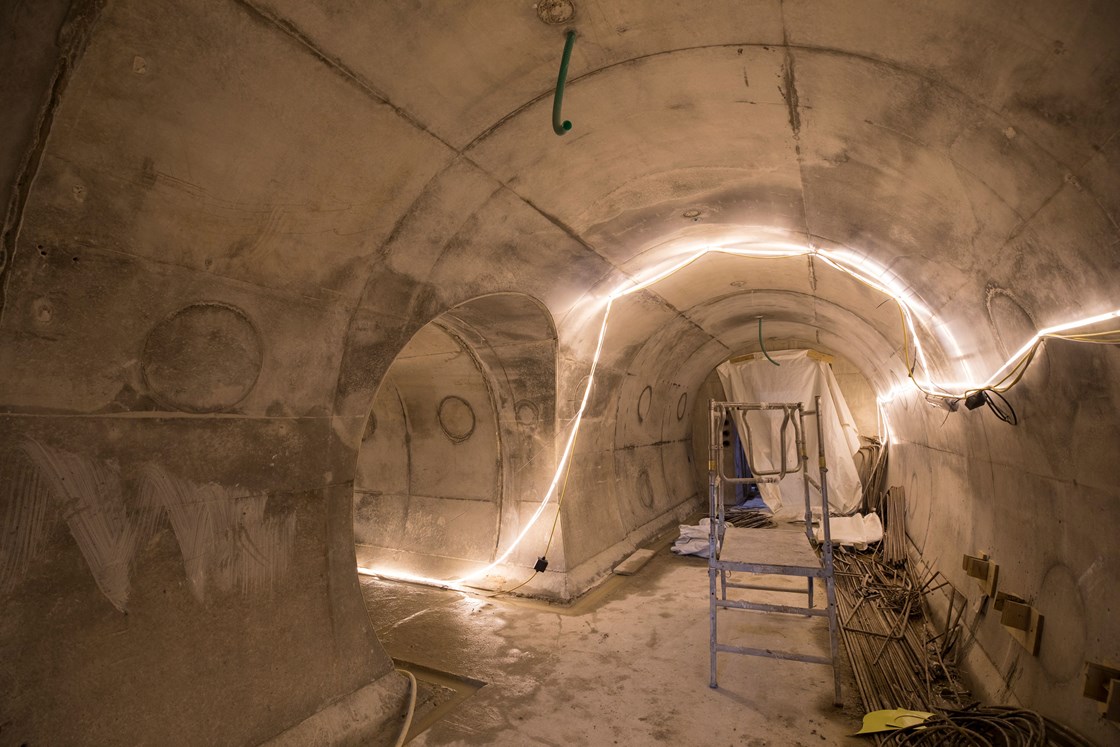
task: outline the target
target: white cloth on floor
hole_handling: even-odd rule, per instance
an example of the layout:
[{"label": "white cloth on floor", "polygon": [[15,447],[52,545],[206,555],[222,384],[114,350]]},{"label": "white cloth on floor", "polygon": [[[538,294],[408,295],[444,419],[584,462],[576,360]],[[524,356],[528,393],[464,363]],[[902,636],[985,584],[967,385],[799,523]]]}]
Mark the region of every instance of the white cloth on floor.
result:
[{"label": "white cloth on floor", "polygon": [[710,547],[709,543],[710,523],[710,518],[702,518],[698,525],[679,525],[680,535],[670,550],[674,553],[680,555],[696,555],[707,559]]}]

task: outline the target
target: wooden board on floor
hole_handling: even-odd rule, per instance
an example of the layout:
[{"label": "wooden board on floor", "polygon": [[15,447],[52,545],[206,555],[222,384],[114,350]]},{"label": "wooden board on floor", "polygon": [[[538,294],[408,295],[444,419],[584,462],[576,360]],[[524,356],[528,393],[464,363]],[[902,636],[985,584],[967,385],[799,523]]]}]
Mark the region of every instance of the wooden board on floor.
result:
[{"label": "wooden board on floor", "polygon": [[614,573],[618,575],[633,575],[645,565],[655,554],[654,550],[648,549],[639,549],[630,556],[615,567]]}]

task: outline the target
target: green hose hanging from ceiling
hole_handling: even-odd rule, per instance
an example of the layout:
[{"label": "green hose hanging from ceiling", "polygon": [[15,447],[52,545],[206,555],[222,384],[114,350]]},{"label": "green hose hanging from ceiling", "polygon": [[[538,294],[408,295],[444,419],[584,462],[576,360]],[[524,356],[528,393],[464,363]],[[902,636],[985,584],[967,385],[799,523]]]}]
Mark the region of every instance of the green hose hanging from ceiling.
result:
[{"label": "green hose hanging from ceiling", "polygon": [[552,115],[552,123],[554,132],[561,136],[567,133],[572,127],[572,123],[567,120],[562,120],[561,112],[563,95],[572,48],[576,34],[575,30],[569,30],[567,34],[555,91]]},{"label": "green hose hanging from ceiling", "polygon": [[779,366],[782,365],[773,359],[766,350],[763,339],[762,327],[763,317],[759,315],[758,320],[758,336],[760,347],[767,360],[775,366]]}]

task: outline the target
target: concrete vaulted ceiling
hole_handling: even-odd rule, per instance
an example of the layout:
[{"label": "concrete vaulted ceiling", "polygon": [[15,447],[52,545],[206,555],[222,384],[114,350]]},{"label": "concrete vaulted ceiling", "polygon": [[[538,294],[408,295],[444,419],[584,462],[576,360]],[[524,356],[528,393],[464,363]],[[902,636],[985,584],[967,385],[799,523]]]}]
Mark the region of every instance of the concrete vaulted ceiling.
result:
[{"label": "concrete vaulted ceiling", "polygon": [[[987,309],[992,292],[1004,288],[1038,327],[1111,308],[1116,205],[1109,177],[1118,69],[1107,24],[1085,7],[1078,13],[1046,3],[1019,4],[1012,10],[964,3],[904,8],[892,3],[708,3],[672,10],[652,2],[577,5],[574,21],[560,28],[542,24],[527,4],[395,5],[339,12],[307,4],[266,3],[264,14],[299,29],[299,39],[447,147],[444,157],[468,162],[619,270],[636,275],[667,257],[712,243],[776,239],[849,248],[897,274],[947,327],[981,375],[1003,360],[990,326],[970,323]],[[846,278],[819,288],[814,270],[802,259],[799,276],[771,277],[763,261],[736,260],[738,266],[712,260],[688,271],[693,288],[675,295],[658,286],[648,291],[693,322],[700,306],[722,298],[721,318],[754,311],[818,327],[830,324],[806,313],[812,299],[849,310],[875,329],[880,353],[861,365],[870,377],[901,339],[894,309],[869,321],[864,290]],[[547,125],[563,27],[578,30],[563,114],[576,124],[569,135],[557,139]],[[805,292],[787,300],[791,311],[760,306],[754,292],[730,299],[734,279],[742,289]],[[1083,216],[1075,225],[1054,216],[1058,209]],[[947,363],[940,375],[959,379],[963,373]]]},{"label": "concrete vaulted ceiling", "polygon": [[[3,230],[0,324],[5,380],[0,491],[12,549],[0,548],[0,592],[13,611],[0,625],[0,658],[20,661],[0,674],[16,724],[32,741],[140,743],[168,733],[188,742],[258,743],[387,676],[393,665],[374,640],[354,578],[353,477],[378,387],[402,349],[422,358],[448,342],[476,357],[471,382],[509,364],[492,429],[517,445],[501,458],[524,492],[502,506],[512,535],[545,492],[582,399],[607,297],[705,248],[802,247],[842,253],[929,311],[916,324],[935,381],[983,380],[1041,328],[1120,308],[1120,4],[1106,0],[996,2],[864,0],[576,0],[570,21],[542,22],[565,1],[46,0],[5,9],[10,76],[0,83],[0,198],[9,208]],[[904,383],[908,346],[894,302],[815,256],[757,258],[714,253],[614,303],[564,508],[553,570],[574,575],[565,592],[578,593],[694,499],[685,409],[719,361],[758,348],[758,316],[769,340],[799,341],[850,360],[880,394]],[[1120,572],[1120,555],[1094,522],[1047,523],[1047,508],[1026,517],[1020,505],[1048,506],[1049,494],[1076,495],[1080,508],[1114,530],[1120,386],[1114,347],[1069,345],[1034,368],[1016,403],[1032,415],[1018,431],[932,410],[913,398],[893,403],[892,481],[912,492],[912,536],[931,560],[955,574],[962,549],[1014,553],[1027,580],[1060,566],[1075,585],[1039,594],[1117,597],[1098,580]],[[1105,734],[1062,668],[1042,659],[1015,688]],[[179,504],[241,506],[206,520],[230,530],[196,554],[151,511],[174,515]],[[1089,610],[1068,626],[1074,659],[1119,657],[1105,612]],[[562,109],[574,128],[559,138],[549,122],[565,31],[577,31]],[[233,544],[240,515],[275,556],[271,566]],[[545,526],[509,563],[529,569],[551,535]],[[107,535],[73,528],[84,515],[108,516]],[[53,683],[36,662],[55,655],[68,677]],[[48,700],[79,711],[69,724],[38,706]],[[89,495],[67,494],[66,470],[88,479]],[[137,632],[117,637],[119,617],[133,603]],[[277,662],[259,641],[276,639],[294,655]],[[978,634],[997,662],[1000,627]],[[167,715],[177,702],[213,719]],[[157,649],[169,662],[133,668]]]},{"label": "concrete vaulted ceiling", "polygon": [[[539,294],[559,316],[590,286],[604,289],[699,247],[769,240],[848,249],[888,270],[935,314],[934,325],[958,341],[960,352],[930,348],[941,378],[964,379],[960,357],[980,379],[1026,338],[1022,317],[1037,328],[1111,308],[1117,196],[1111,166],[1115,151],[1117,64],[1104,6],[1056,10],[1047,2],[1019,4],[1013,9],[964,3],[901,7],[893,3],[707,2],[680,8],[645,2],[577,5],[571,23],[548,26],[527,3],[350,4],[274,2],[182,7],[175,15],[121,5],[100,21],[115,31],[94,39],[85,64],[114,71],[61,111],[40,179],[45,217],[77,220],[98,214],[89,239],[99,246],[353,307],[384,266],[439,283],[440,266],[455,267],[446,241],[499,212],[504,222],[479,228],[473,240],[495,245],[538,234],[539,251],[505,259],[555,265],[567,281]],[[704,261],[686,271],[689,290],[649,288],[665,311],[696,323],[702,308],[719,298],[722,317],[757,314],[847,335],[814,310],[817,303],[855,313],[878,349],[854,354],[865,374],[885,387],[882,366],[902,341],[894,310],[875,314],[864,289],[805,260]],[[548,117],[564,29],[578,30],[563,113],[576,127],[562,139],[551,133]],[[1014,309],[1005,341],[988,307],[994,293]],[[797,293],[770,307],[759,306],[759,290]],[[249,38],[253,54],[219,52]],[[84,195],[47,189],[54,182],[71,182]],[[298,81],[298,95],[285,96],[281,80]],[[160,47],[172,26],[177,44]],[[418,233],[438,246],[417,247]],[[121,187],[135,197],[109,199]]]}]

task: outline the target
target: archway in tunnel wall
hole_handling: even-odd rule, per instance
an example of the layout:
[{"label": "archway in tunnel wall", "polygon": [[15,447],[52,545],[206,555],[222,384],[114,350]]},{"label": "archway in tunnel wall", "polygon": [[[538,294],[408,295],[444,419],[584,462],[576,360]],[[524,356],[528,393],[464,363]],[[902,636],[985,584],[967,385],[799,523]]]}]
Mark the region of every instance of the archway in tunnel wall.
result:
[{"label": "archway in tunnel wall", "polygon": [[556,336],[550,315],[533,299],[522,294],[502,293],[473,299],[444,313],[421,328],[396,357],[378,386],[358,454],[354,493],[354,533],[357,567],[430,577],[448,577],[475,570],[494,561],[519,532],[523,515],[522,504],[535,505],[540,479],[550,467],[555,415]]}]

